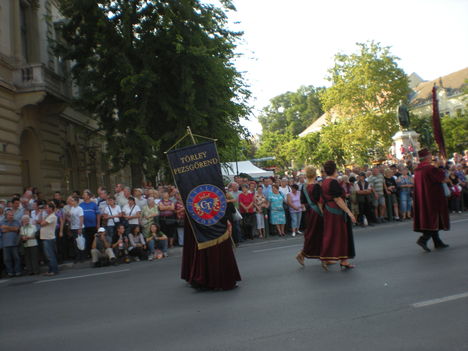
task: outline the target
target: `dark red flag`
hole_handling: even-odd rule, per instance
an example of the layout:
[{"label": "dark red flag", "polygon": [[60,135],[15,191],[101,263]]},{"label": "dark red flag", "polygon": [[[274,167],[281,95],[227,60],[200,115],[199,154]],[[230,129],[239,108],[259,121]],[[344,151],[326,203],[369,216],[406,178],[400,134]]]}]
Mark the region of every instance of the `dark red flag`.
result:
[{"label": "dark red flag", "polygon": [[432,93],[433,113],[432,118],[432,122],[433,128],[434,138],[438,146],[440,154],[446,159],[446,153],[445,144],[443,136],[439,112],[437,96],[437,89],[435,85],[433,86]]}]

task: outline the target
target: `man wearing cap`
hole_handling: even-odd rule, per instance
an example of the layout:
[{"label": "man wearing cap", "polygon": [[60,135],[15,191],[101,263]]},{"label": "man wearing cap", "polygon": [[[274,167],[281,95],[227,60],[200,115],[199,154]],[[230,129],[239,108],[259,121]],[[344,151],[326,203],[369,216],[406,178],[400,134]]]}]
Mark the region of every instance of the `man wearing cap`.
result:
[{"label": "man wearing cap", "polygon": [[92,246],[91,250],[92,264],[95,267],[99,267],[99,260],[102,258],[108,258],[112,264],[116,263],[115,255],[108,240],[107,240],[105,227],[100,227],[97,234],[95,236]]},{"label": "man wearing cap", "polygon": [[449,247],[439,237],[438,230],[449,230],[449,223],[448,206],[442,184],[448,182],[445,172],[443,168],[443,161],[438,161],[437,168],[431,164],[432,159],[432,155],[427,149],[423,149],[418,152],[420,163],[414,171],[414,232],[422,232],[422,236],[417,240],[417,244],[427,252],[431,251],[426,244],[431,237],[435,248],[438,249]]}]

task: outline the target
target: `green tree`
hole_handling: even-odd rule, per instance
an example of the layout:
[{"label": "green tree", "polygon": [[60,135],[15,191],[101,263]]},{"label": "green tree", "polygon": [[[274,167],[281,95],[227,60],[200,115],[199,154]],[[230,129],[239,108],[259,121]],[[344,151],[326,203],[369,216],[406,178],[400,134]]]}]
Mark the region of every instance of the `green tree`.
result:
[{"label": "green tree", "polygon": [[421,148],[427,148],[431,150],[435,150],[436,146],[433,135],[432,122],[432,116],[421,116],[411,115],[410,120],[410,126],[412,130],[416,131],[419,135],[419,141]]},{"label": "green tree", "polygon": [[[441,123],[447,154],[449,155],[455,152],[461,152],[468,148],[468,116],[466,112],[460,116],[455,117],[445,116],[441,118]],[[439,149],[434,140],[432,124],[432,116],[413,116],[411,119],[411,126],[416,132],[420,134],[419,141],[422,148],[427,148],[431,150],[435,150]]]},{"label": "green tree", "polygon": [[257,151],[257,147],[253,141],[249,138],[243,138],[245,139],[241,139],[239,144],[238,151],[238,160],[245,160],[254,159],[256,156]]},{"label": "green tree", "polygon": [[275,165],[281,168],[287,168],[290,164],[291,158],[292,156],[284,151],[288,148],[285,146],[289,143],[292,138],[292,136],[288,134],[283,134],[279,132],[263,132],[260,139],[260,145],[257,151],[256,156],[258,158],[274,156],[277,158],[273,161],[266,162],[266,165]]},{"label": "green tree", "polygon": [[226,11],[235,10],[230,1],[222,1],[222,8],[204,4],[197,0],[80,0],[58,0],[61,12],[68,19],[61,24],[62,40],[56,46],[58,56],[73,62],[72,73],[80,89],[79,106],[93,114],[106,138],[110,160],[115,170],[130,164],[134,183],[138,184],[143,174],[154,176],[160,168],[167,165],[164,151],[174,144],[185,132],[185,126],[190,125],[194,133],[217,138],[221,156],[228,160],[233,148],[239,141],[239,135],[247,133],[238,121],[249,113],[246,102],[249,95],[241,75],[233,65],[234,51],[237,41],[241,34],[227,29]]},{"label": "green tree", "polygon": [[447,156],[451,155],[455,152],[462,152],[468,148],[468,115],[465,113],[464,115],[455,117],[446,116],[442,118],[441,123],[447,152]]},{"label": "green tree", "polygon": [[359,52],[352,54],[336,54],[335,59],[335,64],[329,71],[328,80],[332,82],[332,86],[324,91],[321,97],[324,109],[338,116],[335,126],[323,132],[321,140],[333,149],[337,148],[338,138],[342,154],[335,156],[336,160],[342,163],[354,162],[361,163],[366,162],[370,159],[370,155],[383,155],[392,142],[391,136],[398,130],[395,110],[401,101],[406,101],[409,93],[408,79],[404,72],[397,64],[398,58],[392,55],[389,47],[383,47],[378,43],[371,42],[367,43],[358,43]]},{"label": "green tree", "polygon": [[303,86],[294,92],[287,92],[271,99],[270,104],[263,109],[258,119],[262,127],[262,132],[277,132],[296,136],[309,126],[314,121],[321,116],[323,112],[320,100],[319,95],[323,88],[315,88],[312,86]]}]

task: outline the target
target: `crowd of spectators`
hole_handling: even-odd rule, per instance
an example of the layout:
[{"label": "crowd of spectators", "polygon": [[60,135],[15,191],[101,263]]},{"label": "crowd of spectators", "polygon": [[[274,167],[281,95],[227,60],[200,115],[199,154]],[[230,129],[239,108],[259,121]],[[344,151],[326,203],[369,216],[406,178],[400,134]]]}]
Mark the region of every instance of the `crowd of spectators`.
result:
[{"label": "crowd of spectators", "polygon": [[[68,260],[82,262],[90,258],[93,266],[128,263],[133,261],[162,259],[168,256],[168,250],[176,246],[183,246],[185,211],[181,196],[174,185],[153,187],[133,188],[118,184],[112,193],[101,186],[95,195],[89,190],[75,191],[65,199],[60,191],[54,193],[53,199],[46,201],[36,189],[27,188],[23,194],[14,194],[10,200],[0,198],[0,277],[4,269],[9,277],[25,274],[40,274],[40,263],[47,263],[48,269],[45,275],[51,276],[58,273],[58,264]],[[256,180],[238,176],[226,186],[227,215],[233,226],[232,238],[236,245],[248,239],[267,238],[271,235],[286,236],[300,235],[304,229],[304,207],[299,197],[306,183],[304,175],[299,172],[281,177],[261,178]],[[357,220],[356,225],[365,226],[379,224],[384,222],[408,220],[412,218],[412,203],[413,171],[417,164],[416,160],[390,164],[344,168],[337,180],[345,191],[347,204]],[[449,207],[453,213],[460,213],[468,208],[468,150],[464,156],[455,153],[445,166],[450,182],[444,187]],[[323,178],[317,177],[319,185]]]},{"label": "crowd of spectators", "polygon": [[[304,229],[304,207],[300,201],[300,194],[305,184],[305,177],[300,172],[280,178],[276,177],[262,178],[257,181],[237,176],[227,187],[228,201],[232,206],[230,218],[233,224],[233,238],[236,243],[256,237],[263,238],[272,235],[284,236],[289,234],[294,237]],[[345,168],[339,173],[338,182],[343,188],[346,195],[347,205],[352,211],[357,220],[356,225],[363,226],[374,225],[391,221],[402,221],[412,219],[413,172],[418,163],[417,157],[400,161],[391,161],[371,166],[357,166]],[[446,162],[446,171],[450,182],[444,185],[449,209],[454,213],[460,213],[468,208],[468,150],[463,156],[455,152],[452,159]],[[318,177],[316,182],[321,183],[323,178]]]},{"label": "crowd of spectators", "polygon": [[173,247],[183,245],[183,229],[185,217],[184,206],[176,188],[170,185],[166,186],[138,188],[134,189],[118,184],[112,193],[100,186],[95,196],[90,190],[75,191],[65,199],[60,191],[54,192],[53,199],[45,200],[37,190],[28,188],[21,194],[14,194],[10,200],[0,198],[0,277],[4,270],[8,277],[39,274],[41,263],[47,263],[48,269],[44,275],[52,276],[58,273],[60,264],[65,261],[82,262],[91,258],[92,266],[113,265],[135,261],[161,259],[168,257],[168,250]]}]

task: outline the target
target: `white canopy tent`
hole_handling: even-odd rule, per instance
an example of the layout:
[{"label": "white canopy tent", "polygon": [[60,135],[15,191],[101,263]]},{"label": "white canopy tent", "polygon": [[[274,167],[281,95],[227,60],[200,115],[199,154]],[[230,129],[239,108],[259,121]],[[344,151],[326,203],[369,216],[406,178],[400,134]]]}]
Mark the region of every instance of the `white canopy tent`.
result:
[{"label": "white canopy tent", "polygon": [[[274,172],[264,170],[255,166],[252,162],[248,161],[238,161],[236,166],[236,162],[231,162],[223,163],[221,167],[223,176],[227,176],[231,178],[238,174],[243,173],[247,174],[254,178],[274,176]],[[237,171],[238,168],[238,173]]]}]

